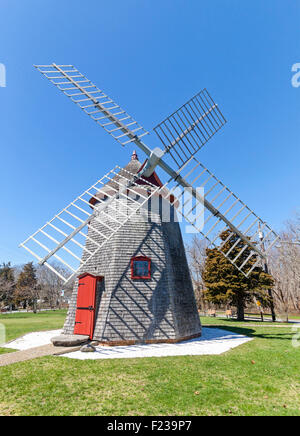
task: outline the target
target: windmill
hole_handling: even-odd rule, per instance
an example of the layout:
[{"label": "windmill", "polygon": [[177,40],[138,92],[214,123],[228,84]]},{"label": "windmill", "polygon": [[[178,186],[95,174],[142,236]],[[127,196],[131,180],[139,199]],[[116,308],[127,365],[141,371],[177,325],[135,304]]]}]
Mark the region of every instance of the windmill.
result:
[{"label": "windmill", "polygon": [[[86,334],[90,337],[110,343],[134,343],[141,339],[145,341],[179,340],[200,335],[201,331],[177,217],[181,216],[193,231],[201,233],[210,246],[216,247],[246,278],[259,265],[279,238],[277,234],[195,157],[198,151],[225,125],[226,121],[219,108],[205,88],[153,129],[163,146],[152,149],[143,141],[148,132],[107,95],[73,66],[52,64],[35,66],[38,70],[65,95],[123,146],[134,143],[147,157],[142,166],[135,152],[126,168],[116,167],[90,187],[20,245],[28,251],[37,259],[40,265],[45,265],[65,283],[75,280],[73,296],[65,326],[65,333]],[[156,237],[149,231],[149,203],[168,203],[173,219],[168,223],[157,208],[150,208],[150,214],[156,223]],[[149,236],[143,244],[138,237],[135,245],[122,252],[128,233],[133,240],[141,227]],[[162,260],[164,273],[170,272],[163,280],[161,273],[153,288],[151,272]],[[113,307],[112,299],[117,298],[116,288],[126,293],[126,298]],[[163,170],[167,178],[166,183],[162,184],[155,171],[158,166]],[[126,320],[128,305],[140,306],[138,312],[131,311],[130,319]],[[160,254],[154,261],[145,252],[152,243],[151,254],[156,257],[154,246]],[[125,261],[118,266],[109,257],[115,258],[114,253]],[[225,230],[229,232],[226,240],[221,240],[220,236]],[[153,306],[164,306],[164,312],[153,310]],[[235,243],[228,249],[226,242],[233,238]],[[116,280],[114,287],[108,292],[110,280]],[[155,302],[151,297],[155,289],[159,293]],[[143,297],[147,294],[149,298],[143,307]],[[263,229],[264,241],[259,239]],[[121,323],[127,325],[123,329],[118,327]],[[131,282],[126,288],[125,281]]]}]

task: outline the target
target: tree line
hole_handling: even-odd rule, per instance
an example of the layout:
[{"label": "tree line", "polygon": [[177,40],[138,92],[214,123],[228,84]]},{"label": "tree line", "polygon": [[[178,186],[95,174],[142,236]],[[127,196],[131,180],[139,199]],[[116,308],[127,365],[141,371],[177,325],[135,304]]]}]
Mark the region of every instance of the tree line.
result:
[{"label": "tree line", "polygon": [[[42,304],[53,309],[61,306],[61,292],[63,288],[63,281],[54,273],[45,266],[34,265],[32,261],[20,267],[13,267],[10,262],[3,263],[0,267],[0,309],[5,310],[29,309],[36,313],[40,304]],[[70,292],[70,285],[65,291]]]},{"label": "tree line", "polygon": [[[246,306],[256,305],[262,311],[274,305],[277,312],[285,315],[287,320],[289,312],[300,312],[300,214],[296,214],[294,218],[286,222],[284,229],[280,232],[281,240],[272,250],[268,257],[268,273],[260,266],[256,267],[248,279],[241,273],[215,248],[207,248],[204,240],[197,236],[187,246],[188,259],[193,281],[198,308],[203,309],[209,305],[216,307],[236,307],[237,318],[243,320]],[[51,308],[59,307],[61,303],[61,291],[64,286],[62,281],[58,276],[45,266],[34,265],[32,261],[20,267],[13,267],[10,262],[0,265],[0,309],[8,309],[29,308],[36,312],[40,301]],[[238,254],[241,247],[237,242],[235,234],[228,239],[229,232],[225,231],[220,237],[225,243],[225,250],[233,247],[233,251]],[[246,249],[240,257],[241,261],[248,256],[250,249]],[[55,263],[55,267],[64,276],[64,268]],[[65,290],[67,295],[71,293],[73,285],[72,282]]]}]

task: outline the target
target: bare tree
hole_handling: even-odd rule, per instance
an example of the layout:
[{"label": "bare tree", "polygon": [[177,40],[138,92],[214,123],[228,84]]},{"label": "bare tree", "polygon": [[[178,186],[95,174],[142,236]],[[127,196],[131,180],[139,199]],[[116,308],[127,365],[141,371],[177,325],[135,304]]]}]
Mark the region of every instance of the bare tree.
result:
[{"label": "bare tree", "polygon": [[41,287],[41,298],[46,301],[47,301],[51,309],[53,309],[58,306],[60,307],[60,298],[62,286],[62,280],[58,276],[45,266],[39,266],[37,269],[37,278],[39,283]]},{"label": "bare tree", "polygon": [[190,244],[186,246],[188,258],[189,265],[193,283],[196,300],[198,309],[204,309],[205,306],[204,293],[205,286],[202,278],[202,274],[204,270],[204,267],[206,255],[206,244],[204,240],[196,236],[194,236]]},{"label": "bare tree", "polygon": [[14,296],[15,282],[13,281],[9,281],[6,279],[2,277],[0,277],[0,300],[4,305],[9,306],[10,310],[12,310],[14,300]]},{"label": "bare tree", "polygon": [[[46,266],[37,266],[37,279],[39,284],[41,288],[41,298],[48,302],[48,303],[53,310],[56,307],[61,307],[61,292],[64,287],[65,289],[64,283],[59,277]],[[55,269],[60,272],[61,275],[64,276],[66,275],[66,271],[63,267],[58,264],[55,264]],[[73,285],[71,284],[67,286],[67,291]]]},{"label": "bare tree", "polygon": [[270,268],[275,281],[274,293],[275,303],[281,313],[285,313],[286,320],[288,320],[288,315],[289,311],[300,311],[300,214],[296,214],[296,217],[286,222],[285,228],[280,235],[282,240],[279,245],[274,248],[269,259]]},{"label": "bare tree", "polygon": [[14,299],[14,292],[16,283],[15,282],[14,271],[12,267],[11,266],[10,262],[6,263],[3,263],[0,267],[0,302],[6,306],[9,306],[11,311],[12,310]]}]

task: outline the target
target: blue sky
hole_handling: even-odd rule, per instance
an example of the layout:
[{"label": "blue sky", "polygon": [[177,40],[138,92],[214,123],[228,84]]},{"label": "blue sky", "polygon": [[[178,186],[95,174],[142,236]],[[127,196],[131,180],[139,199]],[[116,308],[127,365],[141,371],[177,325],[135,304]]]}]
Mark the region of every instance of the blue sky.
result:
[{"label": "blue sky", "polygon": [[[274,228],[278,231],[283,223],[299,206],[300,88],[291,87],[292,65],[300,61],[300,0],[116,0],[112,1],[92,0],[85,2],[74,0],[0,0],[0,62],[7,67],[7,88],[0,88],[0,121],[1,155],[0,178],[1,195],[0,226],[0,261],[19,263],[31,260],[27,253],[18,247],[19,243],[116,164],[125,165],[130,158],[132,147],[123,148],[57,91],[33,68],[32,64],[73,64],[120,104],[140,123],[149,130],[205,86],[220,106],[229,123],[198,153],[198,158]],[[150,146],[157,145],[154,133],[147,139]]]}]

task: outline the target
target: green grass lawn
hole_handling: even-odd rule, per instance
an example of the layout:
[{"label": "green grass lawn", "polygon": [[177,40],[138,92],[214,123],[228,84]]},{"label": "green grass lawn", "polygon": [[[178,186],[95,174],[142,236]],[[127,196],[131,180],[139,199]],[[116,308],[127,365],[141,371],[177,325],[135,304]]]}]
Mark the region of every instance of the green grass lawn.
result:
[{"label": "green grass lawn", "polygon": [[[66,315],[66,310],[58,310],[54,311],[48,311],[40,312],[36,314],[30,313],[16,313],[4,315],[0,315],[0,323],[5,325],[6,332],[6,342],[10,341],[27,333],[36,331],[49,330],[57,329],[62,328]],[[4,348],[0,348],[0,354],[9,352],[14,351]]]},{"label": "green grass lawn", "polygon": [[[250,324],[215,318],[202,318],[203,325],[216,324],[225,329],[251,336],[254,340],[222,355],[214,356],[186,356],[153,358],[87,361],[78,361],[60,357],[45,357],[0,368],[0,415],[253,415],[300,415],[300,348],[293,348],[291,341],[293,332],[290,326],[272,327],[266,324],[256,327]],[[27,320],[25,314],[22,322],[28,331],[40,329],[59,328],[62,324],[64,313],[53,312],[48,314],[38,314],[36,320],[31,315]],[[21,326],[13,327],[14,323],[7,315],[4,320],[12,323],[8,328],[13,337]]]}]

